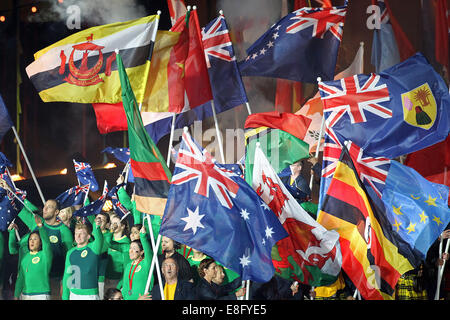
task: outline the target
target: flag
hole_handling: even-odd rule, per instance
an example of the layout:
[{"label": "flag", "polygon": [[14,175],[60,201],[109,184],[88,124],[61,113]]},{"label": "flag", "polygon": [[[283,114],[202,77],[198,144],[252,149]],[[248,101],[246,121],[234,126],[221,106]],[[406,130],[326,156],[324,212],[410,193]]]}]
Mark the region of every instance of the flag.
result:
[{"label": "flag", "polygon": [[103,153],[105,152],[112,155],[121,162],[126,164],[129,161],[130,157],[130,153],[129,148],[116,148],[108,147],[102,150],[102,154]]},{"label": "flag", "polygon": [[287,189],[272,167],[260,147],[256,147],[253,174],[252,187],[274,213],[290,236],[280,240],[272,252],[272,258],[276,271],[279,276],[313,286],[320,286],[334,283],[339,275],[342,263],[339,245],[339,234],[335,231],[328,231],[311,217],[300,205]]},{"label": "flag", "polygon": [[329,230],[336,230],[340,235],[339,240],[342,253],[342,268],[365,300],[394,299],[395,287],[400,276],[408,271],[418,267],[420,259],[416,252],[406,243],[392,227],[383,211],[375,205],[367,195],[349,154],[343,145],[341,154],[318,215],[317,221]]},{"label": "flag", "polygon": [[404,163],[405,165],[414,169],[421,175],[429,181],[432,182],[446,185],[450,187],[450,135],[443,141],[435,144],[407,155]]},{"label": "flag", "polygon": [[171,21],[172,25],[174,25],[177,20],[181,17],[185,15],[187,11],[186,6],[184,0],[167,0],[168,7]]},{"label": "flag", "polygon": [[341,144],[349,139],[365,150],[368,155],[392,158],[419,150],[443,140],[448,136],[450,125],[450,114],[447,107],[450,103],[448,88],[443,80],[435,71],[422,54],[418,53],[412,57],[378,74],[362,75],[356,75],[338,80],[318,83],[326,119],[326,126],[332,129],[336,138]]},{"label": "flag", "polygon": [[[304,140],[304,141],[309,144],[310,149],[310,153],[314,153],[317,148],[323,116],[323,105],[318,91],[315,96],[307,101],[295,114],[304,116],[312,120],[307,130],[308,132]],[[364,59],[364,43],[361,42],[358,50],[351,64],[344,70],[337,74],[334,78],[335,80],[363,73]],[[323,138],[322,138],[320,150],[318,151],[323,151]]]},{"label": "flag", "polygon": [[311,121],[305,117],[287,113],[281,113],[275,112],[258,113],[249,115],[244,126],[245,130],[245,144],[246,148],[245,161],[245,180],[250,184],[252,180],[253,169],[256,145],[259,141],[261,147],[268,158],[274,170],[278,173],[288,166],[299,160],[309,156],[309,145],[302,140],[306,135],[306,129]]},{"label": "flag", "polygon": [[247,58],[238,63],[242,76],[261,76],[313,83],[317,83],[317,77],[327,80],[333,80],[339,46],[342,39],[343,29],[347,6],[323,8],[301,8],[285,16],[268,30],[247,49]]},{"label": "flag", "polygon": [[122,94],[123,104],[127,118],[130,155],[130,162],[135,181],[135,197],[136,209],[141,212],[159,215],[163,214],[170,182],[171,174],[165,163],[163,158],[155,144],[148,135],[144,128],[135,97],[133,92],[125,69],[123,65],[121,55],[117,54],[118,67],[122,89]]},{"label": "flag", "polygon": [[268,282],[274,274],[274,269],[271,258],[272,246],[279,240],[287,236],[287,234],[272,212],[264,206],[264,202],[244,180],[235,174],[225,170],[218,166],[209,153],[194,142],[189,134],[184,132],[182,139],[171,185],[167,204],[161,224],[160,234],[168,237],[198,250],[213,258],[226,267],[238,273],[243,280],[250,280],[258,282]]},{"label": "flag", "polygon": [[105,204],[107,195],[108,195],[108,185],[106,180],[105,179],[102,194],[99,198],[86,206],[82,207],[74,212],[72,216],[85,218],[92,215],[96,215],[100,213],[102,210]]},{"label": "flag", "polygon": [[450,26],[448,14],[449,14],[446,0],[434,0],[435,22],[435,51],[436,61],[443,65],[449,73],[449,44]]},{"label": "flag", "polygon": [[421,258],[424,260],[429,249],[439,236],[446,228],[450,221],[450,209],[448,205],[449,187],[444,185],[430,182],[423,177],[415,170],[398,162],[393,160],[391,162],[382,196],[382,199],[385,205],[388,219],[391,224],[393,229],[412,247],[421,253]]},{"label": "flag", "polygon": [[[380,12],[380,28],[374,30],[372,45],[372,50],[371,63],[375,66],[376,74],[412,56],[416,52],[404,33],[399,24],[393,16],[389,6],[387,0],[377,0],[376,4],[379,8]],[[372,1],[375,5],[375,0]]]},{"label": "flag", "polygon": [[129,212],[121,203],[119,200],[117,193],[118,189],[126,185],[127,184],[123,183],[115,186],[109,191],[108,192],[107,196],[111,198],[111,200],[114,212],[121,218],[122,218],[128,214]]},{"label": "flag", "polygon": [[14,194],[10,191],[2,188],[0,188],[0,231],[7,231],[9,224],[16,218],[18,214],[23,208],[23,204],[15,198]]},{"label": "flag", "polygon": [[88,185],[76,186],[73,187],[65,191],[56,197],[56,199],[59,203],[61,205],[59,205],[61,209],[77,205],[83,205],[87,196],[89,192],[89,183]]},{"label": "flag", "polygon": [[13,123],[10,117],[9,113],[3,100],[1,94],[0,97],[0,140],[2,139],[5,134],[10,130],[13,125]]},{"label": "flag", "polygon": [[73,159],[76,175],[80,186],[89,184],[90,186],[90,190],[93,191],[97,191],[99,187],[97,181],[95,177],[92,169],[89,163],[85,162],[80,162],[76,161]]},{"label": "flag", "polygon": [[44,102],[60,101],[84,103],[118,103],[121,98],[119,77],[117,67],[115,49],[120,48],[124,61],[124,65],[130,74],[132,88],[136,93],[137,99],[140,103],[143,98],[147,76],[150,65],[149,59],[153,46],[153,40],[158,24],[159,16],[153,15],[138,19],[93,27],[73,34],[35,53],[35,61],[28,65],[26,69],[28,76]]}]

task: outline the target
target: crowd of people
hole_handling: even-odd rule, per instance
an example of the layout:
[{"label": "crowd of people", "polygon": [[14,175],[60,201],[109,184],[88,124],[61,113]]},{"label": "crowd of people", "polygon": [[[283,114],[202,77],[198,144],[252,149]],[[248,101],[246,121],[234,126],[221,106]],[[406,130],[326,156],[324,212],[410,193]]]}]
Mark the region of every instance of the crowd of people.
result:
[{"label": "crowd of people", "polygon": [[[17,222],[10,223],[7,234],[0,232],[0,263],[4,264],[4,248],[9,251],[9,256],[17,256],[17,274],[10,278],[9,286],[3,285],[1,298],[21,300],[233,300],[241,299],[260,300],[322,300],[359,299],[358,291],[343,270],[335,283],[322,287],[313,287],[274,275],[268,283],[243,282],[239,275],[203,253],[162,235],[155,260],[153,249],[157,245],[161,217],[142,214],[137,208],[125,185],[118,190],[119,200],[130,213],[122,218],[113,211],[106,211],[84,218],[72,216],[77,207],[60,208],[59,202],[54,199],[47,200],[41,210],[26,199],[18,217],[30,231],[20,238]],[[448,259],[448,255],[440,256],[437,252],[438,239],[429,252],[429,256],[420,267],[401,276],[396,287],[395,300],[433,300],[436,289],[436,269]],[[296,193],[298,201],[313,216],[317,213],[317,207],[311,199],[311,191],[301,173],[301,163],[297,163],[285,174],[284,183]],[[448,273],[443,274],[440,299],[449,299],[449,284]],[[439,238],[450,239],[450,230],[446,230]],[[317,173],[317,163],[312,161],[311,174]],[[117,184],[123,184],[124,179],[121,175],[117,180]],[[8,296],[6,287],[12,288],[12,295]],[[1,184],[4,189],[9,187],[5,184]]]}]

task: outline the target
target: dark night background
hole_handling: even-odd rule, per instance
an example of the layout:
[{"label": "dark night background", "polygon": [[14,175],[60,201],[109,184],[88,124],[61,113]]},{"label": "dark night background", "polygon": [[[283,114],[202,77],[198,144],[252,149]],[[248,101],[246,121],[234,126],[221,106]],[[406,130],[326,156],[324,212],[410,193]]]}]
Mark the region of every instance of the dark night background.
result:
[{"label": "dark night background", "polygon": [[[102,135],[98,131],[94,112],[91,104],[57,103],[44,103],[29,80],[24,68],[34,60],[34,53],[71,34],[80,31],[76,29],[69,30],[65,23],[68,15],[65,10],[69,5],[84,2],[80,0],[19,0],[0,0],[0,14],[6,17],[5,22],[0,22],[0,92],[12,118],[46,199],[55,197],[67,188],[77,184],[72,159],[87,161],[91,164],[100,186],[106,178],[111,187],[124,165],[100,152],[107,146],[115,147],[128,146],[126,133],[118,132]],[[281,1],[255,0],[239,1],[234,0],[186,1],[187,5],[197,5],[201,27],[217,16],[218,9],[223,9],[233,38],[244,40],[234,44],[238,60],[242,59],[246,48],[273,23],[281,17]],[[389,0],[394,14],[414,47],[425,55],[439,73],[443,74],[442,67],[434,60],[434,20],[432,10],[421,10],[421,1],[431,9],[431,1],[427,0]],[[365,43],[365,58],[364,73],[375,72],[370,60],[373,31],[366,28],[367,9],[372,0],[350,1],[345,23],[343,39],[339,51],[336,73],[344,69],[351,63],[361,41]],[[166,0],[131,0],[111,1],[89,0],[89,4],[94,4],[94,12],[81,12],[81,29],[101,24],[97,18],[115,13],[120,18],[121,10],[139,10],[132,19],[154,14],[158,9],[162,11],[159,29],[168,30],[171,25]],[[274,110],[275,88],[276,79],[258,78],[243,78],[253,113]],[[226,128],[242,128],[247,114],[244,105],[218,115],[222,131]],[[22,155],[20,162],[25,179],[16,183],[18,187],[26,190],[31,201],[40,207],[41,202],[26,163]],[[14,165],[10,170],[12,174],[17,172],[17,148],[14,135],[11,129],[1,141],[0,149]],[[315,85],[304,84],[304,101],[315,93]],[[168,135],[157,144],[163,155],[167,155]],[[248,37],[241,30],[256,25],[256,33]],[[119,166],[114,169],[101,169],[106,162],[116,162]],[[213,127],[212,119],[203,122],[203,129]],[[109,13],[96,6],[103,3],[108,3]],[[17,96],[22,112],[17,120]],[[67,175],[57,174],[64,168],[68,169]],[[333,5],[341,5],[344,1],[332,0]],[[293,0],[288,0],[289,12],[293,7]],[[33,14],[30,9],[35,5],[39,10]],[[52,14],[56,7],[62,14]],[[312,6],[320,6],[317,2],[311,0]],[[106,23],[116,22],[112,16]],[[93,199],[99,195],[94,193]]]}]

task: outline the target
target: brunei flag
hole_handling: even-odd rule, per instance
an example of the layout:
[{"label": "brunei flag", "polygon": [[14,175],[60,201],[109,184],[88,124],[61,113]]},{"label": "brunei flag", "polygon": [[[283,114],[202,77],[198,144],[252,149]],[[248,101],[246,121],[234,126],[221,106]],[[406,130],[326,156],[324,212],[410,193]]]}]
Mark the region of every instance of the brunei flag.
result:
[{"label": "brunei flag", "polygon": [[340,235],[339,239],[342,253],[342,267],[365,300],[386,300],[394,298],[395,287],[400,276],[406,272],[415,268],[419,265],[420,260],[411,247],[394,231],[385,214],[371,202],[358,176],[347,149],[344,147],[318,216],[317,221],[329,230],[336,230]]},{"label": "brunei flag", "polygon": [[116,58],[120,77],[120,81],[122,88],[122,99],[128,124],[128,130],[131,168],[135,179],[135,197],[136,209],[142,212],[162,216],[164,211],[170,184],[171,174],[160,152],[145,130],[136,100],[120,54],[117,54]]},{"label": "brunei flag", "polygon": [[81,31],[59,41],[35,53],[35,61],[26,67],[26,72],[44,102],[50,102],[59,101],[81,103],[117,103],[121,101],[121,88],[117,67],[115,49],[120,48],[124,65],[128,73],[132,89],[136,95],[137,101],[141,102],[144,95],[146,80],[150,66],[149,58],[152,52],[153,44],[158,25],[159,15],[153,15],[134,20],[98,26]]}]

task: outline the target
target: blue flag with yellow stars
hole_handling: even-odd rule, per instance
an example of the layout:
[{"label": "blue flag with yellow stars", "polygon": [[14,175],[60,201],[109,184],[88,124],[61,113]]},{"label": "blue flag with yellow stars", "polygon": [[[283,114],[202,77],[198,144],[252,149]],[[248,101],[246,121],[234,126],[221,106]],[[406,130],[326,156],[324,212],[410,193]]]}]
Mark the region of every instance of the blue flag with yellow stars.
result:
[{"label": "blue flag with yellow stars", "polygon": [[413,169],[401,164],[396,161],[391,161],[389,170],[383,192],[382,199],[385,205],[388,218],[395,231],[414,248],[418,250],[425,257],[429,248],[438,237],[445,229],[450,221],[450,211],[448,204],[449,187],[443,185],[430,182],[424,178]]}]

